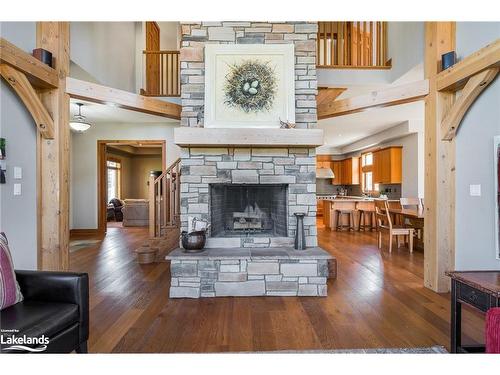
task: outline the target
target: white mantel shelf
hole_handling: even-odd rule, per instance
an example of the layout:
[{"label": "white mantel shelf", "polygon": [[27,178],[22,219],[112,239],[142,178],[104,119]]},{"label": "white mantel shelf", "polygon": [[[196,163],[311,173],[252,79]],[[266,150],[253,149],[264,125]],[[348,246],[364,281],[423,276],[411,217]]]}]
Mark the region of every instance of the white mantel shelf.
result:
[{"label": "white mantel shelf", "polygon": [[174,143],[182,147],[214,147],[229,146],[234,147],[238,146],[273,147],[316,147],[324,144],[324,135],[322,129],[302,129],[238,128],[206,128],[180,127],[174,129]]}]

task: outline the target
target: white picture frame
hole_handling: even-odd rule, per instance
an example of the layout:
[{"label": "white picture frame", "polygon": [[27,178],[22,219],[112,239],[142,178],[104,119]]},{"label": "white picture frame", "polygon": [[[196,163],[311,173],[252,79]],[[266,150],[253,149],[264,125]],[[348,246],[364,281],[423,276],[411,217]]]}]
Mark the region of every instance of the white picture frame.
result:
[{"label": "white picture frame", "polygon": [[[290,44],[262,45],[258,44],[206,44],[205,49],[205,92],[204,127],[209,128],[280,128],[280,120],[295,123],[295,68],[294,45]],[[277,89],[270,109],[247,113],[241,109],[228,106],[225,101],[224,85],[227,79],[231,64],[236,64],[245,60],[262,61],[271,66],[275,74]]]}]

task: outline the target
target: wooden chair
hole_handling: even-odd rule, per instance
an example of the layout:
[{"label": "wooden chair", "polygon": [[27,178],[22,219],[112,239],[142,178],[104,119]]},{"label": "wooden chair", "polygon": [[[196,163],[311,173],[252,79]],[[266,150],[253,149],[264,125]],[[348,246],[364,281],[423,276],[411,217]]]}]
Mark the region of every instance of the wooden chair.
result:
[{"label": "wooden chair", "polygon": [[392,251],[392,240],[393,236],[397,236],[397,241],[398,249],[400,246],[400,240],[399,236],[405,236],[405,242],[409,242],[408,243],[409,250],[411,254],[413,251],[413,241],[414,229],[400,226],[393,225],[391,217],[388,210],[389,210],[387,200],[375,200],[375,206],[376,214],[378,225],[379,232],[378,233],[378,245],[379,249],[382,248],[382,231],[387,231],[389,234],[389,253],[393,252]]},{"label": "wooden chair", "polygon": [[418,209],[421,203],[421,200],[418,198],[410,197],[406,197],[408,198],[400,198],[400,203],[403,208],[405,208]]},{"label": "wooden chair", "polygon": [[[413,209],[417,210],[421,207],[423,207],[423,198],[412,197],[408,197],[406,198],[400,198],[400,202],[402,207],[406,209]],[[414,228],[415,230],[415,234],[419,240],[422,236],[422,232],[423,228],[415,226],[409,219],[405,219],[403,224],[407,227]]]}]

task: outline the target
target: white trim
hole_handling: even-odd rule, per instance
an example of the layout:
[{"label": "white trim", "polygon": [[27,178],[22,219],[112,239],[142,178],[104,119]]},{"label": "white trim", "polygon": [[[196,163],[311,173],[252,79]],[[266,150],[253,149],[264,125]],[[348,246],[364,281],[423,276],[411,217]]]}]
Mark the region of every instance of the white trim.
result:
[{"label": "white trim", "polygon": [[281,77],[285,87],[286,98],[285,102],[286,108],[286,118],[281,119],[294,123],[295,121],[295,68],[294,45],[290,44],[262,45],[250,44],[244,45],[228,44],[224,45],[220,44],[207,44],[205,47],[205,100],[204,127],[209,128],[280,128],[279,118],[274,121],[218,121],[215,119],[216,59],[218,55],[232,55],[236,54],[243,55],[275,55],[279,54],[284,56],[284,71]]}]

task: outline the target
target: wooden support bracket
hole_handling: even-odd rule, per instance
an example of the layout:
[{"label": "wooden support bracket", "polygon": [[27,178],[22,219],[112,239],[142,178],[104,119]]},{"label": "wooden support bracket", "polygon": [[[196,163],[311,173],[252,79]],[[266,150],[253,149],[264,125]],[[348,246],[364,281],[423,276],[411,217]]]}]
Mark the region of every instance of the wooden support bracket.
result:
[{"label": "wooden support bracket", "polygon": [[11,66],[6,64],[0,64],[0,74],[14,90],[22,101],[31,114],[43,138],[48,139],[54,139],[54,123],[52,118],[42,103],[37,93],[29,81],[25,74]]},{"label": "wooden support bracket", "polygon": [[441,124],[441,131],[443,135],[442,141],[451,141],[455,136],[462,120],[467,111],[481,93],[494,79],[498,73],[499,69],[495,67],[480,72],[469,78],[462,91],[461,95],[447,112]]}]

